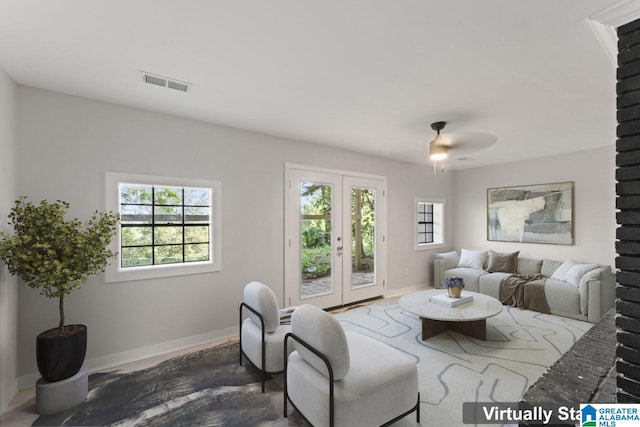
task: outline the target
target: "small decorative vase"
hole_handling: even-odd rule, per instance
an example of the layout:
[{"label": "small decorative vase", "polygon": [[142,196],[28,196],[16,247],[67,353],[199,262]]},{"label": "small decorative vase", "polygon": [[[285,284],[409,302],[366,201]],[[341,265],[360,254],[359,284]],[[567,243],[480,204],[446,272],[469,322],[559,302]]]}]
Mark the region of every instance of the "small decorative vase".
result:
[{"label": "small decorative vase", "polygon": [[453,298],[460,298],[462,289],[461,287],[449,287],[448,290],[448,295]]}]

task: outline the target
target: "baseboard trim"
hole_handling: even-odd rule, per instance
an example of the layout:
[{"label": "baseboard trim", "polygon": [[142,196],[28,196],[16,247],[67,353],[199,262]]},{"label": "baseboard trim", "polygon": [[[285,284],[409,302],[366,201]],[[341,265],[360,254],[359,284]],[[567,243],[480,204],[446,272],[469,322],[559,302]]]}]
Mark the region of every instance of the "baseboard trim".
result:
[{"label": "baseboard trim", "polygon": [[[152,345],[131,350],[98,357],[90,359],[85,359],[84,366],[88,368],[90,373],[110,368],[127,363],[138,361],[146,358],[160,355],[221,340],[237,337],[239,328],[235,326],[211,332]],[[22,390],[27,388],[34,387],[36,382],[40,377],[39,372],[33,372],[19,377],[16,383],[16,389]]]},{"label": "baseboard trim", "polygon": [[419,284],[414,286],[398,289],[390,290],[385,293],[385,298],[391,298],[400,296],[405,294],[419,291],[428,289],[428,288],[432,287],[432,283],[427,283],[425,284]]}]

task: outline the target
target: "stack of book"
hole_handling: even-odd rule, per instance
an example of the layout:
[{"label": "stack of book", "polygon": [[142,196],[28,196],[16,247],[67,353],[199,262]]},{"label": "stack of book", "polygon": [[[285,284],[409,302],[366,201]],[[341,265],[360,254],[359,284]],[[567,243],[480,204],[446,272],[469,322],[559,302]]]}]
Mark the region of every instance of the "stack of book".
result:
[{"label": "stack of book", "polygon": [[430,302],[448,307],[454,307],[466,303],[470,302],[474,299],[472,295],[466,295],[463,293],[460,298],[455,298],[449,297],[447,293],[443,293],[435,295],[430,298]]}]

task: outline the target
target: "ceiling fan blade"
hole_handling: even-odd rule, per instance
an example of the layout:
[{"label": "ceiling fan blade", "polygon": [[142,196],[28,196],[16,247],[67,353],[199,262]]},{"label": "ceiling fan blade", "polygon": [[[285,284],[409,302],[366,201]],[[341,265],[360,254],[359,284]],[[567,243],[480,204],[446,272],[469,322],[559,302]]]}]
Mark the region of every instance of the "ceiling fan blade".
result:
[{"label": "ceiling fan blade", "polygon": [[456,156],[464,155],[484,150],[489,148],[497,143],[497,137],[488,133],[474,132],[454,132],[443,135],[449,143],[451,152]]}]

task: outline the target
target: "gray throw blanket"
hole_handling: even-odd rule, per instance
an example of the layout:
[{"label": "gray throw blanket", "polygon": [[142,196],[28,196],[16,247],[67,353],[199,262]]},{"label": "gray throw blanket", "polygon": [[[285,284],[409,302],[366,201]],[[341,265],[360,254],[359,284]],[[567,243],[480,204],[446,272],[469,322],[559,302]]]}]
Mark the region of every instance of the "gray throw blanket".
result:
[{"label": "gray throw blanket", "polygon": [[540,274],[514,274],[502,280],[500,284],[499,293],[499,299],[505,305],[527,309],[543,313],[550,313],[545,295],[544,288],[546,277]]}]

